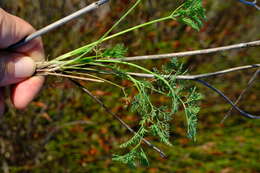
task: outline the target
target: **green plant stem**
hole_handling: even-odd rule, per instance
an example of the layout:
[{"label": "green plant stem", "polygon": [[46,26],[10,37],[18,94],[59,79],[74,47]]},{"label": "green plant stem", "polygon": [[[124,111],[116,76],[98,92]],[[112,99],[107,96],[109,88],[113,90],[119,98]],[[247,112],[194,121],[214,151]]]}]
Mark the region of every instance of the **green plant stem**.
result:
[{"label": "green plant stem", "polygon": [[115,60],[96,60],[96,62],[111,63],[115,63],[122,64],[134,67],[141,70],[145,72],[153,75],[164,82],[169,88],[169,89],[173,94],[174,92],[172,88],[168,82],[161,76],[143,67],[132,63],[119,61]]},{"label": "green plant stem", "polygon": [[110,36],[106,37],[101,40],[99,40],[84,46],[73,51],[60,56],[61,57],[56,58],[56,60],[63,60],[69,57],[77,55],[83,52],[88,48],[92,46],[96,46],[96,45],[101,43],[103,42],[111,39],[122,35],[127,33],[138,29],[146,26],[161,22],[164,22],[162,21],[173,19],[173,17],[172,16],[169,16],[165,17],[150,21],[130,28],[117,33]]},{"label": "green plant stem", "polygon": [[[109,40],[116,37],[127,33],[138,29],[146,26],[161,22],[166,20],[173,19],[169,16],[161,18],[160,18],[152,21],[141,24],[130,28],[125,30],[112,35],[104,38],[102,41],[102,42],[105,41]],[[92,43],[93,44],[96,42]]]},{"label": "green plant stem", "polygon": [[145,72],[153,75],[165,83],[169,89],[170,93],[171,93],[173,98],[175,99],[173,100],[177,100],[177,99],[181,102],[185,109],[185,106],[181,98],[177,95],[176,94],[175,92],[167,80],[163,77],[162,76],[155,73],[145,68],[138,65],[132,63],[126,62],[115,60],[95,60],[95,62],[108,63],[115,63],[127,65],[133,67],[134,67],[141,70]]},{"label": "green plant stem", "polygon": [[[176,17],[175,15],[178,11],[178,10],[182,8],[184,4],[181,5],[177,8],[168,16],[153,20],[136,26],[130,28],[122,31],[118,33],[108,36],[116,26],[117,26],[133,11],[142,0],[137,0],[135,4],[116,22],[99,40],[91,43],[82,47],[67,53],[56,58],[54,59],[58,60],[62,60],[79,54],[81,54],[85,55],[87,51],[88,53],[94,47],[103,42],[111,39],[124,34],[143,27],[168,20],[173,19],[171,20],[176,20],[177,15]],[[91,46],[92,48],[90,48]],[[89,48],[91,49],[88,49]]]},{"label": "green plant stem", "polygon": [[[111,33],[113,29],[121,23],[121,21],[122,21],[135,9],[142,0],[137,0],[135,4],[121,17],[120,18],[106,33],[102,36],[99,40],[87,45],[73,51],[65,54],[55,59],[60,60],[62,60],[75,55],[80,54],[82,53],[82,49],[84,52],[87,48],[92,47],[94,47],[104,41],[105,38]],[[87,50],[89,51],[88,52],[90,51],[88,50],[92,50],[92,48]]]},{"label": "green plant stem", "polygon": [[74,72],[65,72],[67,73],[76,74],[86,76],[88,76],[102,81],[117,87],[121,89],[123,91],[124,95],[126,95],[124,89],[125,88],[111,81],[97,76],[86,73]]},{"label": "green plant stem", "polygon": [[[132,75],[127,75],[130,80],[134,83],[139,93],[142,93],[142,91],[140,87],[140,82],[131,76]],[[153,110],[153,106],[149,101],[150,108]]]},{"label": "green plant stem", "polygon": [[[120,18],[106,33],[99,39],[99,42],[102,42],[104,38],[105,38],[113,31],[115,27],[119,25],[131,12],[137,7],[142,0],[137,0],[135,4]],[[98,42],[97,44],[99,44]]]}]

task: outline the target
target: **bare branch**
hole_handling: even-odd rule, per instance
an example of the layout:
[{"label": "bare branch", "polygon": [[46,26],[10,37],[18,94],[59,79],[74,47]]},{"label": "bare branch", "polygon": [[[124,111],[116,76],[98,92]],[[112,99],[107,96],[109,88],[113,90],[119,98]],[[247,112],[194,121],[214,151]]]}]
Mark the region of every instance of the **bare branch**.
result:
[{"label": "bare branch", "polygon": [[247,5],[253,6],[254,7],[258,10],[260,10],[260,6],[257,5],[257,0],[252,1],[244,0],[238,0],[241,2]]},{"label": "bare branch", "polygon": [[[236,110],[242,115],[245,117],[253,119],[260,119],[260,116],[256,116],[248,113],[242,110],[238,107],[237,108],[236,104],[231,101],[225,94],[208,83],[200,79],[214,76],[221,75],[232,72],[236,71],[243,70],[247,69],[260,67],[260,64],[255,64],[253,65],[243,66],[232,68],[229,69],[216,72],[203,74],[197,75],[180,75],[176,77],[176,79],[183,80],[193,80],[198,82],[204,85],[220,95],[221,96]],[[154,76],[154,75],[143,73],[130,73],[128,74],[140,77],[153,78]],[[168,77],[170,76],[166,76],[164,77]]]},{"label": "bare branch", "polygon": [[[74,80],[71,79],[72,82],[80,88],[86,93],[93,99],[108,113],[117,119],[122,125],[128,129],[131,133],[136,134],[136,132],[127,124],[117,115],[110,110],[104,103],[91,93],[88,89],[83,86],[78,82]],[[143,143],[145,143],[150,147],[159,153],[162,158],[166,158],[166,156],[163,151],[162,151],[158,148],[152,144],[147,140],[144,138],[141,139],[145,142]]]},{"label": "bare branch", "polygon": [[[252,87],[254,82],[256,78],[260,72],[260,68],[257,69],[257,70],[253,75],[249,81],[246,88],[243,90],[235,102],[235,105],[239,104],[238,103],[243,97],[248,90]],[[225,123],[223,122],[229,117],[233,110],[233,108],[232,106],[221,122],[221,123]]]},{"label": "bare branch", "polygon": [[205,81],[198,79],[195,80],[195,81],[200,83],[209,88],[220,95],[222,97],[236,110],[243,116],[247,118],[254,119],[260,119],[260,116],[256,116],[246,112],[243,110],[242,110],[233,103],[225,94]]},{"label": "bare branch", "polygon": [[68,22],[77,18],[100,7],[102,5],[110,1],[108,0],[99,0],[99,1],[92,3],[89,5],[59,20],[49,25],[48,25],[41,29],[31,34],[20,41],[8,47],[7,50],[13,50],[26,44],[30,41],[35,39],[57,28],[67,23]]},{"label": "bare branch", "polygon": [[[260,64],[252,64],[254,65],[249,65],[236,67],[228,69],[215,72],[202,74],[196,75],[180,75],[176,76],[176,79],[183,80],[193,80],[197,79],[206,78],[210,77],[217,76],[233,72],[238,71],[250,69],[255,68],[259,68],[260,66]],[[145,73],[133,73],[131,72],[127,74],[129,74],[133,76],[148,78],[154,78],[154,75]],[[167,77],[166,75],[165,77]]]},{"label": "bare branch", "polygon": [[174,53],[162,54],[154,55],[150,55],[138,56],[122,58],[119,60],[126,61],[130,61],[149,60],[161,59],[170,58],[174,58],[188,56],[200,55],[205,54],[209,54],[219,52],[227,51],[231,50],[244,48],[255,47],[260,46],[260,40],[256,41],[249,42],[243,43],[242,43],[226,46],[213,48],[198,50],[193,51],[189,51]]}]

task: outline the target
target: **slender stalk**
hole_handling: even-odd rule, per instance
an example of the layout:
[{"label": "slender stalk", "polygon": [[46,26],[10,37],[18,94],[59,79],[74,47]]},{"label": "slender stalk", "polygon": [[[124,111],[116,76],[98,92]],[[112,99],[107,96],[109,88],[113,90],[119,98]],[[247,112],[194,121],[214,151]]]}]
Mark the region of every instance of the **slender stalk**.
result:
[{"label": "slender stalk", "polygon": [[56,60],[62,60],[72,56],[74,56],[80,53],[85,51],[88,48],[94,46],[103,42],[122,35],[127,33],[138,29],[146,26],[150,25],[167,20],[172,19],[172,17],[168,16],[163,18],[158,19],[142,24],[136,26],[125,30],[120,32],[104,38],[104,39],[97,41],[82,47],[77,49],[73,51],[63,55],[55,59]]},{"label": "slender stalk", "polygon": [[120,61],[114,60],[96,60],[96,62],[110,63],[114,63],[127,65],[133,67],[134,67],[143,71],[152,75],[162,81],[169,89],[170,93],[171,93],[173,98],[175,99],[173,100],[179,100],[184,106],[185,109],[185,106],[183,102],[175,92],[167,80],[162,76],[152,72],[152,71],[149,70],[143,67],[132,63]]},{"label": "slender stalk", "polygon": [[[253,86],[255,80],[260,72],[260,68],[258,68],[253,75],[249,81],[246,88],[243,90],[237,99],[234,104],[237,105],[239,102],[250,88]],[[226,115],[225,115],[221,122],[223,124],[226,119],[230,116],[234,108],[232,106]]]},{"label": "slender stalk", "polygon": [[[104,103],[91,93],[88,89],[83,86],[78,82],[74,80],[71,80],[72,82],[80,88],[86,93],[99,104],[100,104],[105,111],[117,119],[122,125],[128,129],[131,133],[136,134],[136,132],[127,124],[117,115],[110,110]],[[166,158],[166,156],[163,151],[162,151],[158,148],[149,142],[149,141],[144,138],[141,139],[150,147],[159,153],[162,158]]]},{"label": "slender stalk", "polygon": [[70,57],[81,54],[79,57],[75,58],[76,60],[80,58],[86,54],[96,46],[101,43],[103,42],[119,36],[146,26],[161,22],[167,20],[172,19],[176,20],[175,15],[178,11],[183,5],[183,4],[177,8],[168,16],[157,19],[141,24],[122,31],[118,33],[108,36],[116,26],[117,26],[133,11],[142,0],[137,0],[137,2],[120,18],[104,35],[98,40],[82,47],[74,50],[58,57],[53,60],[57,60],[55,61],[63,60]]},{"label": "slender stalk", "polygon": [[72,72],[66,71],[66,73],[76,74],[80,75],[89,76],[93,78],[95,78],[99,80],[107,83],[117,87],[121,89],[125,94],[124,89],[125,88],[111,81],[97,76],[86,73],[74,72]]},{"label": "slender stalk", "polygon": [[19,42],[8,47],[7,50],[13,50],[26,44],[30,41],[47,33],[63,25],[68,22],[77,18],[100,7],[102,5],[108,2],[110,0],[99,0],[75,12],[70,15],[63,18],[41,29],[31,34],[20,41]]},{"label": "slender stalk", "polygon": [[[176,79],[183,80],[191,80],[205,78],[217,76],[222,75],[233,72],[239,71],[246,70],[254,68],[259,68],[260,66],[260,64],[252,64],[254,65],[249,65],[236,67],[228,69],[215,72],[210,73],[206,73],[197,75],[180,75],[176,76]],[[152,74],[144,73],[136,73],[130,72],[127,74],[134,76],[148,78],[153,78],[156,77]],[[163,77],[167,77],[170,75],[167,75]]]},{"label": "slender stalk", "polygon": [[124,61],[130,61],[149,60],[162,59],[169,58],[173,58],[189,56],[201,55],[205,54],[209,54],[219,52],[228,51],[237,49],[253,47],[257,47],[260,46],[260,40],[255,41],[249,42],[248,42],[231,45],[219,47],[214,48],[204,49],[192,51],[188,51],[173,53],[162,54],[152,55],[137,56],[131,57],[122,58],[119,60]]},{"label": "slender stalk", "polygon": [[195,79],[197,80],[193,80],[200,83],[212,90],[217,93],[222,97],[236,110],[243,116],[247,118],[254,119],[260,119],[260,116],[253,115],[249,113],[244,111],[245,110],[242,110],[238,107],[222,92],[205,81],[200,79]]},{"label": "slender stalk", "polygon": [[103,42],[104,41],[109,40],[105,38],[112,32],[114,28],[120,24],[129,14],[133,11],[142,0],[137,0],[135,4],[121,17],[120,18],[104,35],[97,41],[82,47],[78,49],[74,50],[71,52],[65,54],[55,59],[58,60],[62,60],[75,55],[80,54],[84,51],[85,51],[84,55],[86,52],[85,50],[90,47],[94,47],[99,44]]},{"label": "slender stalk", "polygon": [[[142,28],[146,26],[161,22],[166,20],[173,19],[169,16],[161,18],[145,23],[141,24],[125,30],[112,35],[104,38],[101,42],[106,41],[119,36],[135,30]],[[93,44],[96,42],[92,43]]]},{"label": "slender stalk", "polygon": [[148,73],[161,80],[168,86],[172,93],[174,93],[174,90],[173,92],[172,88],[168,82],[161,76],[143,67],[132,63],[124,62],[116,60],[96,60],[96,62],[111,63],[115,63],[122,64],[134,67]]},{"label": "slender stalk", "polygon": [[139,5],[142,0],[137,0],[135,4],[120,18],[106,33],[99,39],[99,41],[103,41],[104,37],[105,38],[118,26],[130,13]]},{"label": "slender stalk", "polygon": [[90,78],[75,76],[73,75],[69,75],[58,73],[47,72],[41,75],[47,75],[56,76],[69,78],[73,79],[84,80],[82,81],[96,82],[103,83],[104,81],[102,80]]}]

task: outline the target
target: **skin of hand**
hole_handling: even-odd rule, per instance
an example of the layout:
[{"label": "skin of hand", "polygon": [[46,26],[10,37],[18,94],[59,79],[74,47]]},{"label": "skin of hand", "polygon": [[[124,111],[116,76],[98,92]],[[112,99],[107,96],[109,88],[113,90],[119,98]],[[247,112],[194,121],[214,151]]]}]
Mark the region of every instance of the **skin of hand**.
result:
[{"label": "skin of hand", "polygon": [[[18,109],[24,109],[33,99],[39,91],[44,81],[44,77],[40,76],[32,76],[35,72],[36,68],[36,62],[43,61],[44,59],[44,52],[42,43],[40,37],[39,39],[35,39],[23,46],[18,48],[11,52],[3,51],[8,47],[16,43],[21,40],[35,31],[33,27],[22,19],[12,15],[6,12],[0,8],[0,87],[9,86],[10,84],[11,92],[11,99],[14,106]],[[1,87],[0,92],[0,114],[3,114],[4,110],[4,101],[3,90]]]}]

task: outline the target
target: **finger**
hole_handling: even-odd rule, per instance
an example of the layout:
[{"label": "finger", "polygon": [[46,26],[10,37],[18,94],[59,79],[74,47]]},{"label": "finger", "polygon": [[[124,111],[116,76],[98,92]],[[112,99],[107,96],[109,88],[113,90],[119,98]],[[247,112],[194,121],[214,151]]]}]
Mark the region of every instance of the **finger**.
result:
[{"label": "finger", "polygon": [[42,85],[44,81],[44,77],[40,76],[34,76],[14,86],[13,85],[12,92],[12,98],[11,98],[14,105],[17,109],[23,109],[28,106],[28,105],[34,98],[41,88]]},{"label": "finger", "polygon": [[1,53],[0,56],[0,86],[5,86],[16,83],[20,82],[33,75],[35,71],[36,66],[34,61],[29,57],[24,56],[23,54],[9,53]]}]

